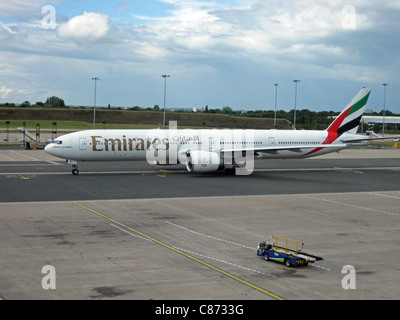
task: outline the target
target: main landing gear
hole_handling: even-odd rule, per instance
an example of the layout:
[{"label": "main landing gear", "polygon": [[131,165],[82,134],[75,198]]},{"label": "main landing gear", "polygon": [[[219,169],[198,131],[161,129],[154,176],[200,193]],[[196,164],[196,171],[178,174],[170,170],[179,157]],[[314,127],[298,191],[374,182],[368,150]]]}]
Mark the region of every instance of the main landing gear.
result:
[{"label": "main landing gear", "polygon": [[78,175],[79,173],[79,171],[77,165],[77,161],[71,160],[67,160],[67,163],[71,165],[72,167],[72,174],[74,175]]}]

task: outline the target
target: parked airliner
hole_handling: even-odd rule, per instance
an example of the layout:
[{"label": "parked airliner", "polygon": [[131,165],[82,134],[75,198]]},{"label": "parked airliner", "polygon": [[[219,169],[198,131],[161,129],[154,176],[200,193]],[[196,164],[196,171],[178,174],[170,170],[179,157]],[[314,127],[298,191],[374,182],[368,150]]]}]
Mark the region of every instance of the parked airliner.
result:
[{"label": "parked airliner", "polygon": [[272,159],[307,158],[341,150],[355,144],[364,143],[373,139],[356,134],[359,124],[370,94],[370,90],[363,87],[326,130],[230,130],[204,129],[196,130],[188,129],[118,130],[85,130],[64,135],[56,139],[45,148],[46,152],[57,157],[65,159],[72,167],[72,173],[76,176],[79,172],[77,167],[78,161],[105,161],[128,160],[147,161],[151,164],[184,164],[189,172],[195,172],[200,173],[222,171],[238,175],[250,174],[253,170],[254,159]]}]

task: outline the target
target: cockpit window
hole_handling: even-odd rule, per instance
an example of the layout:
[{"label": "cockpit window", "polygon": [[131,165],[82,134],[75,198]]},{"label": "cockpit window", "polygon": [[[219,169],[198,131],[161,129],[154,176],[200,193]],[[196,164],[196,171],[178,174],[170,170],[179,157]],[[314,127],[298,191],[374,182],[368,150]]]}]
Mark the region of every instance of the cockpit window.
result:
[{"label": "cockpit window", "polygon": [[56,144],[61,145],[62,144],[62,140],[54,140],[50,143],[52,144]]}]

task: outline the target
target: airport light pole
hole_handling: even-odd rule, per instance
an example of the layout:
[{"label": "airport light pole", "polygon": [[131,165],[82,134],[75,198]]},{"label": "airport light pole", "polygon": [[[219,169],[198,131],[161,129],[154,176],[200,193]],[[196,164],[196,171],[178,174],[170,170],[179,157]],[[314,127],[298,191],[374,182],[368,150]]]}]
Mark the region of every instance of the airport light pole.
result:
[{"label": "airport light pole", "polygon": [[383,122],[382,135],[384,139],[385,129],[385,117],[386,101],[386,87],[390,84],[385,83],[381,84],[384,86],[384,100],[383,117]]},{"label": "airport light pole", "polygon": [[274,121],[274,128],[276,128],[276,121],[277,105],[277,92],[279,84],[277,83],[274,84],[275,88],[275,106]]},{"label": "airport light pole", "polygon": [[96,103],[97,87],[97,81],[100,80],[99,78],[95,77],[91,79],[95,81],[94,101],[94,114],[93,123],[93,127],[95,130],[95,126],[96,110]]},{"label": "airport light pole", "polygon": [[167,74],[161,76],[164,78],[164,103],[163,120],[163,129],[165,129],[166,113],[166,81],[169,76],[170,78],[170,75],[165,75]]},{"label": "airport light pole", "polygon": [[294,130],[296,130],[296,116],[297,100],[297,83],[301,81],[299,80],[293,80],[294,83],[295,81],[295,102],[294,117]]}]

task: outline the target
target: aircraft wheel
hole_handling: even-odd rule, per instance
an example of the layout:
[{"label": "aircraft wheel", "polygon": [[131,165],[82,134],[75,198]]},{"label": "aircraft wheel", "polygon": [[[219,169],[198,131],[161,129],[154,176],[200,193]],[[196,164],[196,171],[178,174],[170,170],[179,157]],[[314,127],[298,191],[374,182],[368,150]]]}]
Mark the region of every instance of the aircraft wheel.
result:
[{"label": "aircraft wheel", "polygon": [[73,169],[72,172],[73,175],[78,175],[79,174],[79,170],[77,169]]}]

